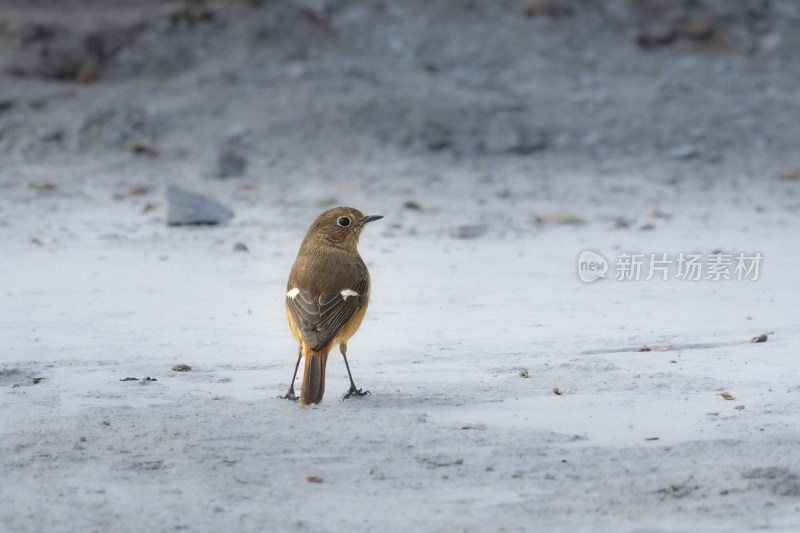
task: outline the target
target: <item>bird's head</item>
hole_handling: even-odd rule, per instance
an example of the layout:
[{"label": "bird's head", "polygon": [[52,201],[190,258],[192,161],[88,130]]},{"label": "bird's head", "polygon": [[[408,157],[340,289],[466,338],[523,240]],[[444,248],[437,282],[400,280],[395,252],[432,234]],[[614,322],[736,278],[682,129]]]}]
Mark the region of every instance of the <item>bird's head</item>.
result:
[{"label": "bird's head", "polygon": [[356,251],[360,234],[366,224],[384,217],[377,215],[368,216],[356,209],[348,207],[337,207],[321,213],[308,230],[304,243],[319,246],[327,244],[352,251]]}]

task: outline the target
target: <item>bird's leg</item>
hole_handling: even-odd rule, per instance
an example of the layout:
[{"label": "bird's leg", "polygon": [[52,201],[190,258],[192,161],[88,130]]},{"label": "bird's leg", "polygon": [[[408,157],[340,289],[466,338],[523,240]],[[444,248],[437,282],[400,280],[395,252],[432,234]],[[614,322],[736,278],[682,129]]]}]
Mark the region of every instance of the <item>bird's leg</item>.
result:
[{"label": "bird's leg", "polygon": [[296,401],[299,399],[296,395],[294,389],[294,385],[300,362],[303,354],[302,349],[302,343],[301,341],[298,352],[298,357],[292,380],[291,381],[289,389],[285,396],[279,396],[279,398],[292,400],[292,401]]},{"label": "bird's leg", "polygon": [[349,377],[351,386],[348,392],[343,396],[343,400],[348,399],[353,396],[363,396],[371,393],[368,391],[362,391],[362,389],[358,389],[355,384],[350,371],[348,362],[346,356],[347,346],[345,342],[340,344],[340,350],[343,356],[345,362]]}]

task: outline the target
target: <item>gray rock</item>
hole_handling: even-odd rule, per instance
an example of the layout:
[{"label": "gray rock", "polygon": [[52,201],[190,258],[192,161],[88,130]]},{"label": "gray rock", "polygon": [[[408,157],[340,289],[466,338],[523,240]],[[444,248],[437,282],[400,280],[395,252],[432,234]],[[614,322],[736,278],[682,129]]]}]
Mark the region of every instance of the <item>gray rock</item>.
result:
[{"label": "gray rock", "polygon": [[200,224],[208,224],[212,225],[225,222],[233,218],[234,212],[227,207],[205,196],[189,192],[179,187],[170,185],[167,189],[168,210],[167,221],[169,226]]}]

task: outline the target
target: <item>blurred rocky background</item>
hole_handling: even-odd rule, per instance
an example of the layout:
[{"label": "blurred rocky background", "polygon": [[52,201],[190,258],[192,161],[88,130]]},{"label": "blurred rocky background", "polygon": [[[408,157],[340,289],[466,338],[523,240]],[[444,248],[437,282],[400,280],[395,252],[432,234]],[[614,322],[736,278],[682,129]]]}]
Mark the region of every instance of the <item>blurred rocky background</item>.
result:
[{"label": "blurred rocky background", "polygon": [[800,143],[800,53],[800,2],[787,0],[411,0],[399,2],[364,0],[157,1],[151,0],[1,0],[0,5],[0,153],[7,163],[114,154],[149,160],[189,162],[205,176],[218,178],[257,177],[282,159],[329,153],[368,157],[377,147],[412,154],[436,152],[462,156],[559,157],[634,161],[653,158],[711,165],[748,158],[774,159],[791,174]]}]

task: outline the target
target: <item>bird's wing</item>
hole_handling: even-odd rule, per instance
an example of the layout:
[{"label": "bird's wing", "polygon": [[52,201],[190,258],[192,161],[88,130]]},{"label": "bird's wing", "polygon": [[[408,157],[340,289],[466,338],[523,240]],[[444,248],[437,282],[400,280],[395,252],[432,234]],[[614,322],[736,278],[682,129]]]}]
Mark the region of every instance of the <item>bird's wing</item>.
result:
[{"label": "bird's wing", "polygon": [[296,293],[289,285],[286,300],[288,308],[307,345],[317,351],[330,342],[362,306],[368,289],[367,279],[362,279],[353,287],[346,289],[339,293],[326,295],[317,295],[298,289]]}]

